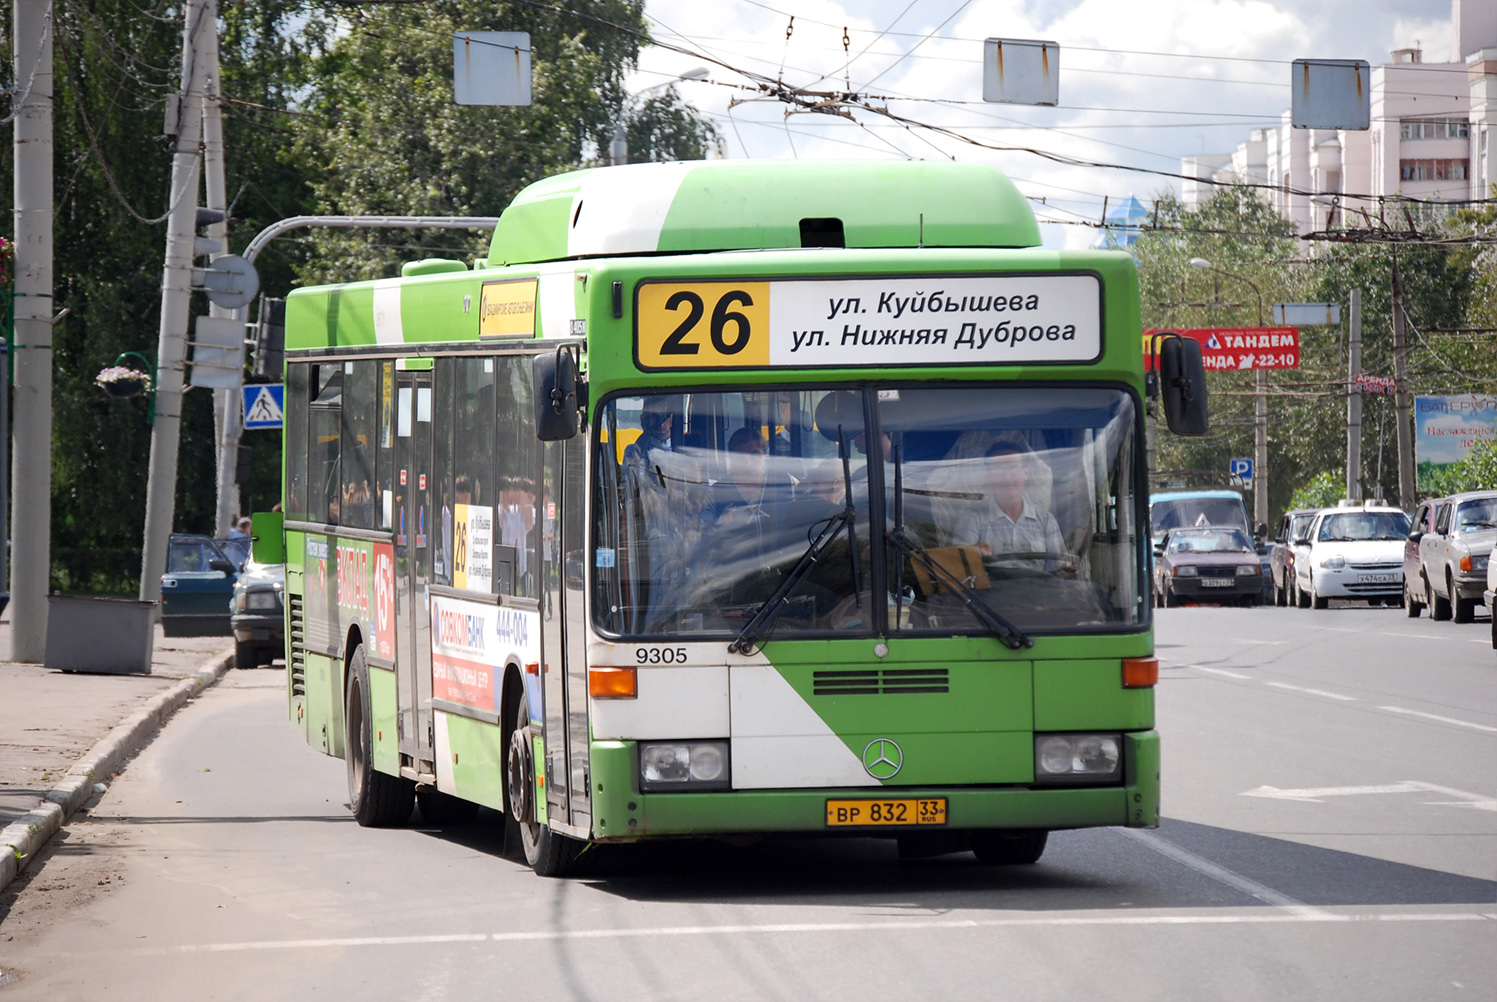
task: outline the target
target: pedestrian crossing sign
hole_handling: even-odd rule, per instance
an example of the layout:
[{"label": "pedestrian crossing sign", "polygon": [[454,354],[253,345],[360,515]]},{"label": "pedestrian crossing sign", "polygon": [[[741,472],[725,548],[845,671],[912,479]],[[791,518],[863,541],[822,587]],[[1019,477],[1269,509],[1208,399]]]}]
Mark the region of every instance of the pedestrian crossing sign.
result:
[{"label": "pedestrian crossing sign", "polygon": [[248,430],[259,429],[280,429],[283,425],[284,384],[259,384],[242,386],[244,428]]}]

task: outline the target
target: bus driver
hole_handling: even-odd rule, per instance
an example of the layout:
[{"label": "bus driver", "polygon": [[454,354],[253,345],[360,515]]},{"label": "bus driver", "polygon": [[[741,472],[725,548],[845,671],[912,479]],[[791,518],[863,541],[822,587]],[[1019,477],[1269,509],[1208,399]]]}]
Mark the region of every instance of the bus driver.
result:
[{"label": "bus driver", "polygon": [[998,563],[1044,560],[1046,569],[1067,577],[1075,574],[1075,566],[1056,520],[1048,510],[1030,502],[1024,494],[1031,475],[1029,450],[1018,441],[1003,438],[985,450],[985,471],[988,490],[980,503],[969,508],[956,520],[952,533],[953,542],[973,546],[985,557],[994,557]]}]

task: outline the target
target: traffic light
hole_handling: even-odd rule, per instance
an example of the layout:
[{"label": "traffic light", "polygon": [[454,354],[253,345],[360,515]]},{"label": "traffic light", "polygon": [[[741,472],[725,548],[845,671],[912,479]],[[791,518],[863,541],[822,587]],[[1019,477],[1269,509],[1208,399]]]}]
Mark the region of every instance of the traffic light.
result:
[{"label": "traffic light", "polygon": [[253,453],[252,447],[240,445],[237,450],[234,484],[241,485],[248,483],[251,477]]},{"label": "traffic light", "polygon": [[278,380],[283,377],[285,333],[285,300],[276,298],[262,298],[260,302],[259,319],[254,332],[252,373],[257,377]]},{"label": "traffic light", "polygon": [[[224,222],[227,214],[222,210],[198,206],[196,210],[195,228],[198,233],[213,225]],[[219,241],[200,235],[194,237],[193,252],[193,257],[209,256],[222,250],[222,245]]]}]

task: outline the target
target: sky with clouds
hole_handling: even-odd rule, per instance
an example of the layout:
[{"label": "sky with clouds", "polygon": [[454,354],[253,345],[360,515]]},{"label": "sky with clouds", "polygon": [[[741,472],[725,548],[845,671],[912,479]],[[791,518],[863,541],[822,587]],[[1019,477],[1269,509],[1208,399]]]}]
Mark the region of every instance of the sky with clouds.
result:
[{"label": "sky with clouds", "polygon": [[[715,59],[731,69],[657,46],[644,50],[628,85],[634,93],[705,65],[710,77],[678,84],[682,96],[715,121],[731,158],[947,158],[992,163],[1006,171],[1027,195],[1045,197],[1037,208],[1049,246],[1087,246],[1097,231],[1063,221],[1100,218],[1104,196],[1114,203],[1133,194],[1144,200],[1178,181],[1131,171],[1057,164],[1027,152],[991,150],[861,112],[853,120],[814,113],[785,114],[788,106],[739,86],[753,83],[734,68],[800,87],[878,94],[901,117],[943,127],[989,145],[1039,149],[1100,163],[1178,172],[1182,155],[1229,152],[1254,128],[1275,125],[1290,103],[1290,61],[1306,57],[1389,62],[1391,49],[1420,46],[1426,63],[1451,60],[1451,1],[1439,0],[985,0],[647,0],[646,11],[654,38]],[[1052,109],[982,102],[983,39],[992,37],[1048,40],[1060,45],[1060,105]]]}]

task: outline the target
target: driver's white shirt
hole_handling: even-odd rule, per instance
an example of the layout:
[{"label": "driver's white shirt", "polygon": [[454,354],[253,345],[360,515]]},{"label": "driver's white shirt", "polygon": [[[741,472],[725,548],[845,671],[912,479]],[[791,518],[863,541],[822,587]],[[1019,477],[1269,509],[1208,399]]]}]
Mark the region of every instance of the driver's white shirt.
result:
[{"label": "driver's white shirt", "polygon": [[994,556],[1017,553],[1040,553],[1053,560],[1066,554],[1066,545],[1056,520],[1049,511],[1033,506],[1025,498],[1018,520],[1012,520],[989,494],[980,504],[970,507],[957,518],[951,534],[953,543],[971,545],[985,543],[990,547]]}]

